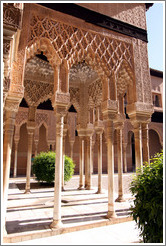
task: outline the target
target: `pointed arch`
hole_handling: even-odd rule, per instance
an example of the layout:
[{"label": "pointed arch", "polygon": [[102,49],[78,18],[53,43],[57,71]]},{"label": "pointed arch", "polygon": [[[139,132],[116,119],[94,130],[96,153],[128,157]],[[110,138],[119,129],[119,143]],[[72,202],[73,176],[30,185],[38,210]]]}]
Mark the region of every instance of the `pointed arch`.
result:
[{"label": "pointed arch", "polygon": [[26,49],[26,61],[34,56],[41,51],[43,51],[43,54],[46,56],[53,68],[57,65],[59,65],[61,64],[61,60],[58,55],[54,47],[51,42],[48,38],[42,37],[44,38],[42,38],[35,40],[35,42],[28,47]]}]

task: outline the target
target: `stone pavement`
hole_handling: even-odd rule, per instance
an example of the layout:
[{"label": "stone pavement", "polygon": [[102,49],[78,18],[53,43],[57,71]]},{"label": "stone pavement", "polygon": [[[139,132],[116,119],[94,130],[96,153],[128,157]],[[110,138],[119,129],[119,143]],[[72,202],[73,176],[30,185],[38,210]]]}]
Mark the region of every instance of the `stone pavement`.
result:
[{"label": "stone pavement", "polygon": [[[52,221],[53,215],[53,209],[54,187],[49,187],[45,185],[38,185],[36,181],[32,178],[31,181],[31,194],[24,194],[25,184],[25,178],[10,178],[9,191],[6,227],[8,235],[4,242],[8,243],[21,242],[29,240],[42,238],[42,243],[44,238],[56,235],[57,240],[63,233],[63,238],[68,237],[69,232],[75,233],[81,230],[89,229],[88,232],[89,233],[90,228],[100,227],[102,232],[103,225],[108,230],[107,226],[128,221],[132,221],[132,217],[130,215],[130,207],[133,203],[133,199],[129,191],[129,185],[132,174],[124,174],[123,180],[124,184],[124,196],[126,201],[121,203],[115,202],[115,209],[117,218],[109,220],[106,217],[108,206],[107,190],[105,189],[107,185],[107,175],[103,175],[103,194],[96,194],[97,188],[97,175],[92,175],[92,190],[78,190],[79,179],[78,176],[74,176],[65,186],[65,191],[62,192],[62,203],[61,210],[63,227],[52,231],[49,227]],[[115,174],[115,200],[117,197],[117,174]],[[138,242],[138,237],[135,237],[136,241]]]}]

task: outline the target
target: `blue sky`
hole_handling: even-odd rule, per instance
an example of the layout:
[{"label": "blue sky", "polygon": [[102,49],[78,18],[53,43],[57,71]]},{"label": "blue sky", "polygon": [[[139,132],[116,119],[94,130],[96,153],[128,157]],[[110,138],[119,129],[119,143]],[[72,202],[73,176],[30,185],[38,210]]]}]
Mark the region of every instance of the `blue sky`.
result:
[{"label": "blue sky", "polygon": [[163,71],[163,46],[164,42],[163,41],[163,15],[164,3],[157,3],[157,2],[151,7],[150,7],[146,14],[147,25],[148,37],[148,49],[149,63],[149,67],[155,69],[162,71]]}]

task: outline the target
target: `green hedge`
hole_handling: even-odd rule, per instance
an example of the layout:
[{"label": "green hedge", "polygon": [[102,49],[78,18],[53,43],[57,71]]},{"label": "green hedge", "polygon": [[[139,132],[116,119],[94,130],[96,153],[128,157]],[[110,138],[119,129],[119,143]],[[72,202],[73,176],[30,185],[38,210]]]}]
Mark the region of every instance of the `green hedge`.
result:
[{"label": "green hedge", "polygon": [[[54,182],[55,174],[55,162],[56,156],[55,152],[51,152],[40,152],[34,159],[32,167],[32,172],[35,174],[36,178],[39,182],[44,181],[50,184]],[[75,165],[72,160],[72,159],[67,156],[65,156],[64,175],[64,182],[69,181],[74,173],[74,169]]]},{"label": "green hedge", "polygon": [[130,189],[132,193],[135,197],[134,201],[134,205],[132,208],[132,214],[134,219],[137,223],[138,227],[140,230],[140,234],[143,238],[144,243],[163,243],[163,153],[158,153],[150,160],[150,165],[146,164],[142,169],[138,169],[136,176],[131,183]]}]

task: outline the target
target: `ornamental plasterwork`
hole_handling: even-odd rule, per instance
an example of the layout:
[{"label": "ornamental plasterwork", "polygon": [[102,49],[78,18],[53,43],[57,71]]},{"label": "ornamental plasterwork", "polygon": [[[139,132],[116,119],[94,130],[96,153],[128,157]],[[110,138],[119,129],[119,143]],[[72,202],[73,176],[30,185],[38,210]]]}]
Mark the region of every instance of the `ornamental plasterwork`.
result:
[{"label": "ornamental plasterwork", "polygon": [[44,122],[45,122],[47,126],[49,123],[49,115],[46,113],[42,113],[36,112],[36,121],[35,121],[38,126],[42,124]]},{"label": "ornamental plasterwork", "polygon": [[70,83],[74,83],[76,84],[80,82],[90,82],[96,80],[98,77],[98,75],[96,71],[95,71],[89,66],[84,62],[81,63],[73,65],[71,69],[70,70],[69,77]]},{"label": "ornamental plasterwork", "polygon": [[122,58],[128,61],[131,67],[133,67],[132,54],[132,47],[130,43],[124,42],[120,40],[111,38],[110,36],[102,35],[98,33],[77,28],[72,26],[49,18],[36,15],[32,13],[30,27],[29,46],[33,43],[39,38],[45,37],[49,39],[53,45],[60,59],[66,59],[68,62],[70,68],[73,64],[78,63],[83,60],[86,60],[86,56],[90,53],[90,58],[94,58],[93,56],[95,55],[95,63],[104,70],[107,76],[110,76],[112,70],[115,70],[117,65]]},{"label": "ornamental plasterwork", "polygon": [[140,5],[139,3],[136,7],[135,4],[136,6],[135,2],[133,8],[131,2],[129,8],[118,12],[118,14],[114,15],[114,18],[116,18],[122,21],[133,25],[143,29],[146,29],[146,23],[145,8],[145,4]]},{"label": "ornamental plasterwork", "polygon": [[16,8],[11,4],[3,3],[3,24],[11,26],[15,28],[16,29],[20,27],[21,15],[20,9]]},{"label": "ornamental plasterwork", "polygon": [[133,39],[133,43],[134,57],[134,65],[135,63],[134,70],[135,78],[137,82],[136,83],[136,92],[137,96],[136,100],[142,102],[143,102],[143,87],[142,80],[143,82],[142,74],[141,65],[142,59],[141,61],[140,46],[140,40]]},{"label": "ornamental plasterwork", "polygon": [[24,79],[27,80],[32,80],[49,83],[54,83],[54,72],[51,65],[46,61],[43,60],[36,57],[32,57],[26,64],[25,69],[25,74]]},{"label": "ornamental plasterwork", "polygon": [[54,85],[52,84],[35,81],[28,80],[24,80],[25,91],[24,96],[28,104],[29,105],[33,105],[37,106],[42,102],[48,100],[46,99],[50,99],[53,94],[53,87]]},{"label": "ornamental plasterwork", "polygon": [[20,107],[19,110],[16,116],[16,119],[15,124],[18,125],[22,125],[22,123],[28,120],[28,108],[26,111],[21,109]]},{"label": "ornamental plasterwork", "polygon": [[10,44],[11,40],[5,39],[3,39],[3,56],[7,54],[8,56],[9,54],[10,48]]},{"label": "ornamental plasterwork", "polygon": [[152,91],[150,80],[150,73],[149,69],[148,60],[147,45],[143,42],[141,41],[140,51],[141,55],[142,67],[141,65],[142,70],[143,84],[143,89],[144,93],[143,94],[144,102],[147,103],[152,104],[152,95],[151,91]]},{"label": "ornamental plasterwork", "polygon": [[78,88],[70,87],[69,90],[70,96],[70,100],[74,106],[75,104],[77,109],[79,112],[80,102],[80,89]]},{"label": "ornamental plasterwork", "polygon": [[125,93],[127,89],[127,86],[132,86],[133,84],[133,77],[128,73],[124,67],[123,68],[122,67],[117,75],[116,83],[117,85],[117,95],[120,96],[124,96]]},{"label": "ornamental plasterwork", "polygon": [[90,84],[88,88],[88,94],[90,99],[91,97],[91,101],[92,100],[94,105],[100,105],[102,100],[102,82],[99,78],[98,80]]}]

